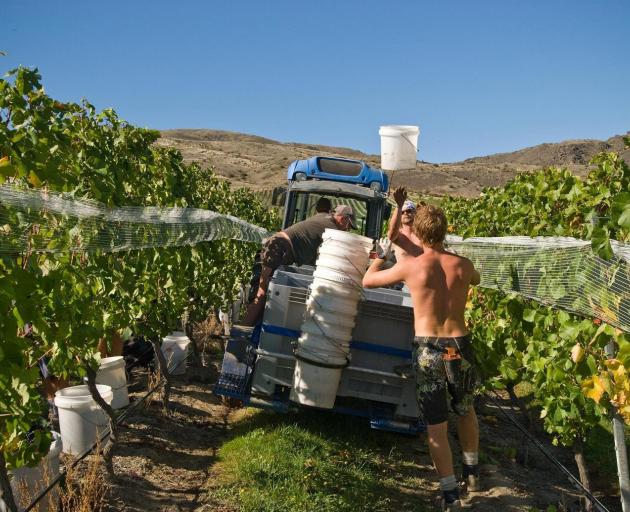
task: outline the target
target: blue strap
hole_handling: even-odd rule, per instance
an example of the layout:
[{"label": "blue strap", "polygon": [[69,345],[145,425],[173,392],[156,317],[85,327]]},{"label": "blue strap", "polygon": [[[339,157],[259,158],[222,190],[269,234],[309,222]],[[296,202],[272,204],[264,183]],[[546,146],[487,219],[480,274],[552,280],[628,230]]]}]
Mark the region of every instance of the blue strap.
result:
[{"label": "blue strap", "polygon": [[[389,355],[411,360],[412,356],[412,352],[408,350],[399,349],[387,346],[365,342],[354,340],[350,341],[350,347],[353,349]],[[264,323],[262,326],[262,331],[266,333],[283,336],[296,339],[301,336],[301,332],[296,330],[286,328],[274,325]]]},{"label": "blue strap", "polygon": [[262,331],[268,333],[297,339],[301,336],[301,332],[299,331],[277,326],[269,324],[263,323],[262,326]]}]

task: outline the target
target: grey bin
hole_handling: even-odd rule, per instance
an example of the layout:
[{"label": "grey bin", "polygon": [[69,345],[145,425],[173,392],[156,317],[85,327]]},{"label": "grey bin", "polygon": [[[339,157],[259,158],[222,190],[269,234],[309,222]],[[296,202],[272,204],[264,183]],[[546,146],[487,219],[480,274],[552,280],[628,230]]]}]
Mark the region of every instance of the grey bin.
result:
[{"label": "grey bin", "polygon": [[[360,303],[352,338],[350,365],[343,372],[337,396],[363,399],[395,405],[395,417],[408,420],[416,420],[419,414],[415,394],[415,380],[411,370],[411,360],[409,354],[414,331],[412,306],[409,294],[400,290],[386,289],[364,290],[364,298]],[[272,397],[280,386],[288,388],[292,387],[295,362],[293,351],[298,337],[268,332],[277,328],[298,332],[302,324],[306,301],[309,293],[308,287],[312,281],[312,267],[301,267],[296,273],[292,267],[276,272],[269,287],[263,323],[268,330],[261,333],[251,391],[253,395]],[[396,355],[360,349],[361,347],[387,351],[392,349]]]}]

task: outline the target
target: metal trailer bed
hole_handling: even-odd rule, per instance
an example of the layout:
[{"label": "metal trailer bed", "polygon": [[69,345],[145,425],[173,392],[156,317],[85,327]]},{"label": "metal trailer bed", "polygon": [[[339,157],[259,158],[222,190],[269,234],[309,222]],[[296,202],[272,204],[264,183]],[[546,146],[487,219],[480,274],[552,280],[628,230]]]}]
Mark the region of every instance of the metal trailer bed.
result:
[{"label": "metal trailer bed", "polygon": [[[351,362],[343,371],[333,411],[340,413],[368,417],[373,428],[411,434],[425,429],[420,421],[415,392],[415,381],[411,366],[411,342],[413,338],[413,311],[409,294],[401,290],[381,289],[363,290],[363,299],[360,304],[350,346]],[[275,274],[270,284],[262,323],[255,328],[234,326],[227,342],[220,377],[214,388],[215,394],[242,400],[244,404],[284,411],[301,406],[289,401],[289,393],[293,383],[293,372],[295,364],[294,350],[299,336],[312,276],[313,267],[282,267]]]}]

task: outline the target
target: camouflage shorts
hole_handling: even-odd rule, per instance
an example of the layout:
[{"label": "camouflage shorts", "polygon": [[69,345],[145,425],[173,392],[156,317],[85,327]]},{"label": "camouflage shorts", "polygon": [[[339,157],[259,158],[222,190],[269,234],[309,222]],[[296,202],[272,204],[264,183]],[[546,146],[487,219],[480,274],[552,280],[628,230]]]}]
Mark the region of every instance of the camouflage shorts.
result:
[{"label": "camouflage shorts", "polygon": [[[448,407],[449,397],[452,410],[460,416],[466,414],[473,404],[474,392],[477,385],[477,378],[474,363],[474,355],[470,335],[459,337],[415,337],[413,344],[413,363],[416,379],[416,392],[420,413],[425,423],[431,425],[441,423],[448,420]],[[451,372],[448,379],[443,355],[446,347],[455,347],[461,355],[461,363],[455,372]]]},{"label": "camouflage shorts", "polygon": [[293,252],[290,241],[281,236],[273,235],[263,241],[262,251],[260,256],[262,265],[275,270],[282,265],[289,265],[294,262]]}]

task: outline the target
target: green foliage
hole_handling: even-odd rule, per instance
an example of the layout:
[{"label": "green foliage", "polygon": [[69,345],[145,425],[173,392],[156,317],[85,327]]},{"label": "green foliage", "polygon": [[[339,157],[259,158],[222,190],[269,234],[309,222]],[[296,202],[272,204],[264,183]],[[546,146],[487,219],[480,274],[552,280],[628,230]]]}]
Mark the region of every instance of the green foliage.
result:
[{"label": "green foliage", "polygon": [[[160,338],[172,330],[185,312],[191,320],[206,318],[210,309],[230,302],[250,269],[256,249],[256,245],[217,240],[192,247],[163,248],[113,253],[34,254],[29,251],[0,259],[0,440],[0,446],[11,465],[33,463],[47,448],[45,435],[28,443],[26,433],[41,414],[43,404],[38,391],[37,360],[44,354],[50,357],[50,368],[60,376],[84,376],[86,367],[98,367],[97,341],[125,328],[152,338]],[[68,193],[77,198],[97,200],[109,206],[186,206],[211,209],[271,229],[278,221],[248,190],[231,190],[230,185],[196,166],[184,164],[180,153],[154,144],[160,133],[126,124],[111,108],[98,113],[87,101],[80,104],[59,102],[45,94],[38,71],[19,67],[0,82],[0,181],[24,188],[39,188]],[[0,205],[0,212],[9,217],[22,235],[32,240],[41,235],[42,226],[29,223],[20,213]],[[59,236],[74,236],[70,220],[58,228]],[[29,321],[33,325],[32,337],[20,336]],[[55,242],[57,232],[45,234]],[[98,237],[98,232],[86,235]]]},{"label": "green foliage", "polygon": [[[567,445],[584,438],[606,413],[606,403],[598,404],[584,396],[583,388],[590,378],[605,369],[604,346],[613,338],[623,342],[623,336],[612,328],[534,303],[516,294],[505,294],[499,291],[478,289],[472,293],[467,313],[477,344],[477,355],[488,387],[500,387],[525,381],[531,384],[547,431],[553,435],[555,441]],[[611,257],[609,238],[625,241],[630,240],[630,232],[628,228],[630,172],[626,163],[615,154],[600,154],[594,160],[596,166],[584,181],[563,169],[548,168],[535,172],[521,174],[502,188],[488,188],[474,201],[447,197],[442,203],[454,232],[465,237],[480,236],[568,236],[591,239],[593,248],[603,257]],[[588,355],[580,361],[572,361],[572,351],[577,343]]]}]

